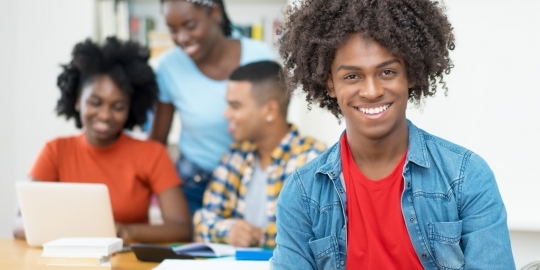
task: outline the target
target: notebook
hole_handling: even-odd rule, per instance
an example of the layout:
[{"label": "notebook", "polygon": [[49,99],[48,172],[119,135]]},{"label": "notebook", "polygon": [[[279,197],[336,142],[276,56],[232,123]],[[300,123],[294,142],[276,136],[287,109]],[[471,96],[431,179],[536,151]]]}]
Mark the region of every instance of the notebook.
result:
[{"label": "notebook", "polygon": [[206,257],[210,258],[214,257],[235,256],[236,250],[234,246],[225,244],[211,243],[191,243],[187,244],[178,246],[172,248],[172,250],[178,254],[185,254],[196,257]]},{"label": "notebook", "polygon": [[108,189],[104,184],[75,183],[43,182],[34,181],[32,182],[17,182],[16,187],[19,204],[27,241],[30,246],[41,246],[45,243],[63,237],[116,237],[116,233]]}]

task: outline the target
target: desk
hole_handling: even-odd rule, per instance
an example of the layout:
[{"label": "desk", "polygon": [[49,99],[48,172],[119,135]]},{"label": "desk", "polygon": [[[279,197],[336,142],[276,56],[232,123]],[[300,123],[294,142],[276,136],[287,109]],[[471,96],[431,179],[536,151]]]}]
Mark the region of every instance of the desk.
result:
[{"label": "desk", "polygon": [[[10,239],[0,239],[0,269],[12,269],[17,270],[22,269],[35,270],[46,269],[46,265],[40,265],[37,263],[42,253],[42,249],[30,247],[27,245],[26,241],[17,239],[12,240]],[[119,253],[112,257],[111,261],[112,269],[119,270],[148,270],[156,267],[159,263],[151,263],[138,261],[133,252],[128,252],[124,253]]]}]

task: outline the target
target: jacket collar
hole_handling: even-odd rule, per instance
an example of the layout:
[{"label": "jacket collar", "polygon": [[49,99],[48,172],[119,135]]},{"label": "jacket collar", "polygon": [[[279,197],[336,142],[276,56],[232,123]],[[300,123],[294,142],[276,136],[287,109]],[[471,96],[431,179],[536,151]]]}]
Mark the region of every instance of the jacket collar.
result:
[{"label": "jacket collar", "polygon": [[[421,167],[429,168],[430,166],[424,134],[423,130],[416,127],[411,121],[407,120],[409,141],[409,145],[406,163],[412,162]],[[333,180],[338,179],[342,171],[341,160],[340,145],[339,141],[336,143],[321,156],[321,164],[316,173],[320,173],[328,175],[329,178]],[[343,136],[344,131],[340,137]]]},{"label": "jacket collar", "polygon": [[[287,134],[282,138],[279,144],[271,153],[271,157],[273,161],[282,160],[284,155],[285,154],[291,151],[293,141],[300,137],[301,135],[296,125],[292,124],[289,124],[289,130]],[[257,145],[252,142],[248,141],[243,141],[238,143],[232,146],[235,147],[239,147],[244,152],[248,153],[246,158],[248,162],[253,162],[255,153],[257,149]]]},{"label": "jacket collar", "polygon": [[426,133],[422,130],[415,126],[411,121],[407,120],[408,127],[409,133],[409,147],[407,157],[407,163],[412,162],[421,167],[429,168],[430,166],[425,138]]}]

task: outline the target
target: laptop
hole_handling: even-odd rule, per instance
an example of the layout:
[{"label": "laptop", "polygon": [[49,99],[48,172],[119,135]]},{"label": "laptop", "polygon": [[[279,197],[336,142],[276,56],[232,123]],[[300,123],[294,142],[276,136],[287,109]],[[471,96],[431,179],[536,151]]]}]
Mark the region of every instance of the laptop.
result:
[{"label": "laptop", "polygon": [[63,237],[117,237],[107,185],[101,184],[46,182],[32,181],[34,182],[17,182],[16,187],[27,243],[31,246],[41,246],[45,243]]}]

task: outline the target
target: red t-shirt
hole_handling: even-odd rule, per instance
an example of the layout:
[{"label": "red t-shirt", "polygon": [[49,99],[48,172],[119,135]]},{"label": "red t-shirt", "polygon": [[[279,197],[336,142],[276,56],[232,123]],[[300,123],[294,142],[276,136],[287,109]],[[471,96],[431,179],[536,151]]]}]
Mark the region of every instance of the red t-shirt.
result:
[{"label": "red t-shirt", "polygon": [[396,167],[389,175],[382,179],[375,181],[368,179],[356,166],[349,147],[345,133],[340,142],[343,173],[346,188],[348,224],[347,229],[348,239],[346,269],[423,269],[410,239],[401,210],[401,197],[404,186],[402,171],[406,158],[406,153]]},{"label": "red t-shirt", "polygon": [[152,141],[142,141],[131,138],[122,133],[118,139],[111,145],[104,147],[94,147],[88,143],[84,133],[78,136],[56,139],[47,143],[37,159],[30,173],[30,177],[36,180],[87,183],[103,183],[108,187],[113,211],[114,221],[122,223],[147,223],[150,200],[152,193],[158,194],[170,188],[181,184],[173,164],[164,147],[159,143]]}]

